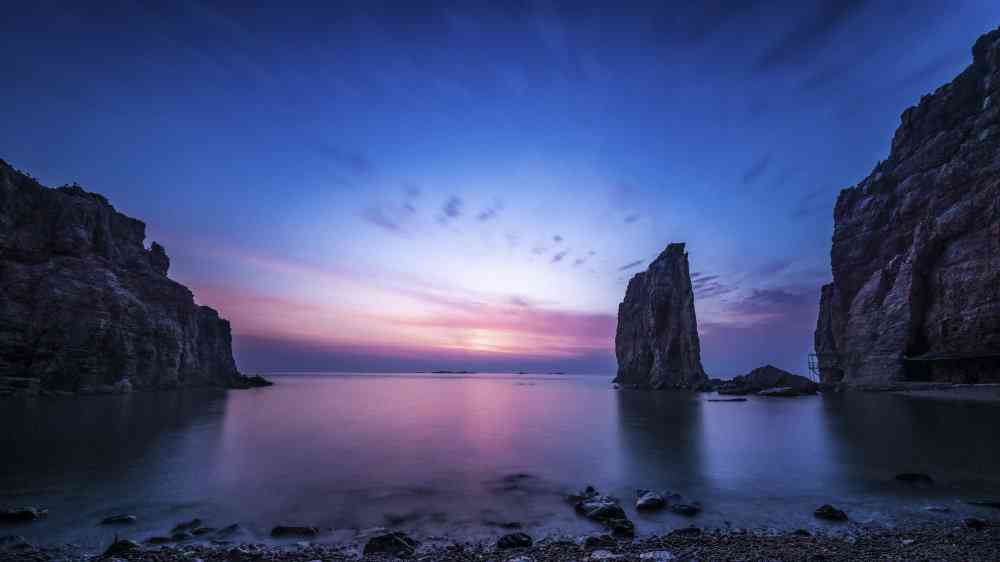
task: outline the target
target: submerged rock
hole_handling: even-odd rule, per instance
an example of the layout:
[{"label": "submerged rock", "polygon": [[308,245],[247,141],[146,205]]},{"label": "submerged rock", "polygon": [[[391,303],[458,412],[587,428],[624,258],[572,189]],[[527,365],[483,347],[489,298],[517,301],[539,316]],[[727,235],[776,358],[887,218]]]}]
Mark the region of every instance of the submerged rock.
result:
[{"label": "submerged rock", "polygon": [[636,508],[639,510],[643,510],[648,511],[660,509],[666,506],[666,500],[660,494],[650,490],[639,489],[635,492],[638,497],[636,501]]},{"label": "submerged rock", "polygon": [[822,288],[814,341],[821,382],[854,385],[882,384],[900,381],[1000,382],[1000,238],[1000,199],[997,195],[1000,154],[1000,28],[979,37],[972,49],[972,63],[951,82],[922,97],[918,105],[905,110],[892,140],[889,156],[856,186],[843,190],[836,201],[831,259],[833,282]]},{"label": "submerged rock", "polygon": [[122,525],[135,523],[137,519],[135,515],[114,515],[104,518],[101,522],[102,525]]},{"label": "submerged rock", "polygon": [[991,508],[1000,509],[1000,499],[977,499],[975,500],[970,500],[966,501],[967,504],[982,507],[987,507]]},{"label": "submerged rock", "polygon": [[364,555],[375,554],[389,554],[399,556],[408,556],[413,554],[420,543],[402,532],[392,532],[385,534],[376,536],[371,538],[366,544],[363,551]]},{"label": "submerged rock", "polygon": [[687,255],[683,243],[672,243],[649,266],[647,270],[633,276],[629,283],[624,300],[619,306],[615,348],[619,371],[613,382],[640,388],[697,388],[708,379],[700,360],[700,345]]},{"label": "submerged rock", "polygon": [[896,481],[912,484],[925,485],[929,486],[934,484],[934,480],[929,475],[921,473],[900,473],[895,476]]},{"label": "submerged rock", "polygon": [[502,549],[527,548],[531,547],[533,543],[532,537],[522,532],[517,532],[504,535],[497,542],[497,548]]},{"label": "submerged rock", "polygon": [[11,508],[0,509],[0,522],[8,523],[29,522],[37,520],[46,516],[48,512],[44,509],[40,509],[35,507],[15,507]]},{"label": "submerged rock", "polygon": [[308,526],[298,526],[280,525],[274,527],[271,532],[271,536],[276,538],[287,537],[305,537],[309,538],[317,536],[320,530],[316,527]]},{"label": "submerged rock", "polygon": [[828,504],[824,504],[815,510],[814,515],[818,518],[833,521],[845,521],[849,519],[845,512],[834,507]]},{"label": "submerged rock", "polygon": [[619,504],[617,499],[609,496],[597,495],[579,501],[574,506],[577,512],[590,519],[601,522],[606,522],[615,519],[622,519],[626,518],[626,514]]}]

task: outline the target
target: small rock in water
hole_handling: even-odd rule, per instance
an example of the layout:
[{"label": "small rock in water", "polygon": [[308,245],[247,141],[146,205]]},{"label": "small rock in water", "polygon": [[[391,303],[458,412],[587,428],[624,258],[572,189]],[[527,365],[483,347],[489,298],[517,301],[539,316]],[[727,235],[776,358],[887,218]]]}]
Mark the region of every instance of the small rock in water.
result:
[{"label": "small rock in water", "polygon": [[136,522],[137,518],[133,515],[115,515],[104,518],[101,522],[102,525],[112,525],[131,524]]},{"label": "small rock in water", "polygon": [[141,545],[134,541],[126,539],[119,539],[109,546],[107,550],[105,551],[103,556],[106,557],[121,555],[136,551],[141,549]]},{"label": "small rock in water", "polygon": [[534,562],[532,558],[520,556],[508,559],[507,562]]},{"label": "small rock in water", "polygon": [[171,534],[171,540],[177,542],[181,542],[193,539],[192,538],[192,534],[186,531],[177,531]]},{"label": "small rock in water", "polygon": [[614,519],[622,519],[626,518],[626,514],[619,504],[617,499],[609,496],[598,495],[594,495],[585,499],[578,501],[574,506],[577,511],[590,519],[602,522],[608,521]]},{"label": "small rock in water", "polygon": [[233,524],[218,530],[215,534],[215,536],[222,538],[230,537],[240,532],[242,529],[239,524]]},{"label": "small rock in water", "polygon": [[653,562],[662,562],[675,559],[674,553],[666,550],[659,550],[657,551],[653,551],[641,553],[639,557],[641,560],[645,560]]},{"label": "small rock in water", "polygon": [[179,523],[172,528],[172,533],[180,531],[188,531],[198,527],[202,527],[202,520],[199,518],[195,518],[191,520]]},{"label": "small rock in water", "polygon": [[395,555],[397,556],[413,554],[420,543],[401,532],[393,532],[371,538],[366,544],[363,552],[365,555],[382,553]]},{"label": "small rock in water", "polygon": [[828,504],[825,504],[815,510],[814,516],[818,518],[833,521],[846,521],[848,518],[847,514],[843,511],[836,508]]},{"label": "small rock in water", "polygon": [[805,529],[800,528],[795,530],[792,534],[793,534],[797,536],[812,536],[812,533]]},{"label": "small rock in water", "polygon": [[670,510],[675,513],[686,516],[693,516],[698,514],[701,510],[701,506],[696,502],[691,504],[673,503],[670,506]]},{"label": "small rock in water", "polygon": [[963,520],[965,526],[969,528],[978,530],[987,528],[991,526],[990,522],[978,518],[970,517]]},{"label": "small rock in water", "polygon": [[497,542],[497,548],[502,549],[524,548],[528,548],[532,546],[533,542],[532,538],[527,534],[520,532],[503,535]]},{"label": "small rock in water", "polygon": [[665,500],[660,494],[650,490],[639,489],[635,492],[638,498],[636,502],[636,508],[639,510],[655,510],[663,508],[666,504]]},{"label": "small rock in water", "polygon": [[617,542],[614,537],[609,534],[605,534],[599,535],[588,536],[584,542],[584,548],[592,548],[613,547],[617,545]]},{"label": "small rock in water", "polygon": [[271,532],[271,536],[276,538],[285,537],[290,537],[294,536],[299,537],[316,537],[319,533],[319,528],[308,526],[292,526],[280,525],[273,528]]},{"label": "small rock in water", "polygon": [[894,476],[896,481],[912,484],[927,485],[929,486],[934,484],[934,480],[929,475],[921,473],[901,473]]},{"label": "small rock in water", "polygon": [[947,513],[951,511],[950,507],[942,506],[929,506],[925,508],[925,511],[932,512],[943,513]]},{"label": "small rock in water", "polygon": [[902,539],[901,542],[902,545],[907,546],[908,546],[914,543],[916,541],[913,539]]},{"label": "small rock in water", "polygon": [[582,490],[578,492],[569,494],[567,499],[573,503],[577,503],[584,500],[592,498],[598,495],[597,490],[593,486],[589,485]]},{"label": "small rock in water", "polygon": [[0,522],[8,523],[29,522],[39,519],[47,515],[47,510],[41,509],[34,507],[17,507],[13,508],[0,509]]},{"label": "small rock in water", "polygon": [[979,499],[977,500],[970,500],[965,503],[972,505],[982,507],[988,507],[993,508],[1000,509],[1000,499]]}]

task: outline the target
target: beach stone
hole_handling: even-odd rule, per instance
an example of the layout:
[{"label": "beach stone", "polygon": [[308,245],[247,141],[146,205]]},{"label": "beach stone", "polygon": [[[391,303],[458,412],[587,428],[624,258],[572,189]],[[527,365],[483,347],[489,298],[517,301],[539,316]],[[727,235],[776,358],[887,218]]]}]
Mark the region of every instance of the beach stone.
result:
[{"label": "beach stone", "polygon": [[934,485],[934,480],[929,475],[921,473],[900,473],[895,476],[895,480],[909,484],[928,485]]},{"label": "beach stone", "polygon": [[622,554],[616,554],[611,552],[607,550],[594,550],[589,554],[589,559],[594,560],[611,560],[622,559],[626,556]]},{"label": "beach stone", "polygon": [[140,544],[134,541],[127,539],[119,539],[110,545],[106,551],[105,551],[103,556],[108,557],[128,554],[142,549]]},{"label": "beach stone", "polygon": [[963,520],[963,524],[968,528],[978,530],[987,528],[991,526],[991,523],[985,520],[979,518],[971,517]]},{"label": "beach stone", "polygon": [[636,501],[636,509],[649,511],[654,510],[661,509],[666,506],[666,500],[659,493],[649,490],[639,489],[636,493],[638,497]]},{"label": "beach stone", "polygon": [[273,528],[271,532],[271,536],[276,538],[287,537],[316,537],[319,533],[319,529],[311,526],[296,526],[280,525]]},{"label": "beach stone", "polygon": [[669,507],[672,512],[689,517],[697,515],[702,509],[700,505],[697,502],[689,504],[681,503],[671,503]]},{"label": "beach stone", "polygon": [[670,536],[687,537],[694,537],[701,536],[702,532],[701,528],[693,527],[694,526],[685,528],[675,529],[669,533]]},{"label": "beach stone", "polygon": [[137,518],[133,515],[115,515],[104,518],[101,522],[102,525],[116,525],[131,524],[136,522]]},{"label": "beach stone", "polygon": [[603,534],[601,535],[594,535],[586,537],[584,541],[584,548],[594,548],[613,547],[617,545],[616,539],[611,534]]},{"label": "beach stone", "polygon": [[942,506],[929,506],[925,508],[925,511],[931,512],[942,513],[947,513],[951,511],[950,507]]},{"label": "beach stone", "polygon": [[652,551],[641,553],[640,552],[639,559],[652,562],[662,562],[676,559],[675,555],[671,552],[666,550],[658,550],[656,551]]},{"label": "beach stone", "polygon": [[16,507],[10,508],[0,509],[0,522],[8,523],[29,522],[37,520],[47,515],[47,510],[41,509],[34,507]]},{"label": "beach stone", "polygon": [[795,530],[792,534],[798,536],[803,536],[805,537],[812,536],[811,532],[805,529],[800,528]]},{"label": "beach stone", "polygon": [[846,521],[848,518],[847,514],[843,511],[836,508],[828,504],[824,504],[814,511],[814,516],[821,519],[833,521]]},{"label": "beach stone", "polygon": [[590,519],[601,522],[605,522],[614,519],[623,519],[627,518],[625,513],[619,504],[617,499],[609,496],[597,495],[582,500],[576,503],[575,510]]},{"label": "beach stone", "polygon": [[517,532],[504,535],[497,541],[497,548],[502,549],[524,548],[528,548],[532,546],[533,542],[532,538],[524,532]]},{"label": "beach stone", "polygon": [[626,538],[630,538],[634,537],[635,531],[634,523],[630,520],[626,518],[616,518],[606,522],[606,524],[611,531],[612,535],[616,537]]},{"label": "beach stone", "polygon": [[508,559],[507,562],[534,562],[533,558],[528,557],[521,556]]},{"label": "beach stone", "polygon": [[364,548],[364,555],[375,554],[389,554],[398,556],[405,555],[407,556],[413,554],[420,543],[402,532],[393,532],[376,536],[369,539]]}]

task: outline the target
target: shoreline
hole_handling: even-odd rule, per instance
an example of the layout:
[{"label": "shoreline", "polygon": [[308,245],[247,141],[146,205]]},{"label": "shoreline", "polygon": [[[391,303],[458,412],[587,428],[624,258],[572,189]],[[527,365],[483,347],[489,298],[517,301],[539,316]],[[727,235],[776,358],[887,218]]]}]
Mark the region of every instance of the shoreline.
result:
[{"label": "shoreline", "polygon": [[283,544],[195,541],[164,545],[137,544],[123,539],[103,552],[88,551],[75,545],[38,547],[9,536],[0,537],[0,556],[13,562],[50,561],[81,562],[87,560],[100,560],[178,562],[210,562],[264,560],[279,562],[302,562],[343,560],[368,561],[400,559],[420,561],[551,562],[606,560],[653,562],[671,560],[939,560],[956,561],[993,560],[1000,549],[1000,521],[969,518],[965,521],[897,528],[875,527],[863,524],[845,523],[841,532],[813,534],[803,530],[777,532],[770,529],[703,530],[697,527],[677,529],[666,534],[632,539],[615,539],[606,534],[571,538],[559,536],[540,537],[529,546],[502,549],[498,543],[449,541],[444,539],[417,545],[414,551],[389,547],[378,552],[365,553],[366,545],[355,543],[315,543],[305,540]]}]

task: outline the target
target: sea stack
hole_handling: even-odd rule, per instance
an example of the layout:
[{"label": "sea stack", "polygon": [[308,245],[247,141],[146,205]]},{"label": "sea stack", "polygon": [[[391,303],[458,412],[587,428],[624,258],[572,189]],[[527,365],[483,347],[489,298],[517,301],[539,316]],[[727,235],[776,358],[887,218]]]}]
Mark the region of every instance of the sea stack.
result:
[{"label": "sea stack", "polygon": [[615,383],[643,388],[694,388],[707,380],[700,358],[700,345],[687,255],[684,243],[672,243],[650,264],[647,270],[636,274],[629,282],[624,300],[619,307],[617,331],[615,341],[618,370]]},{"label": "sea stack", "polygon": [[131,390],[193,386],[245,387],[253,383],[238,372],[232,355],[230,325],[211,308],[195,304],[191,290],[167,277],[170,263],[164,248],[155,242],[144,248],[145,223],[117,212],[103,196],[85,191],[77,185],[49,189],[0,159],[0,317],[0,387],[30,392],[127,392]]},{"label": "sea stack", "polygon": [[833,282],[823,287],[814,344],[821,378],[824,383],[881,384],[903,381],[1000,382],[1000,32],[999,28],[979,38],[972,49],[973,63],[953,80],[902,113],[887,160],[878,164],[866,179],[839,194],[834,214],[835,226],[831,255]]}]

